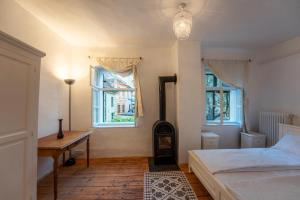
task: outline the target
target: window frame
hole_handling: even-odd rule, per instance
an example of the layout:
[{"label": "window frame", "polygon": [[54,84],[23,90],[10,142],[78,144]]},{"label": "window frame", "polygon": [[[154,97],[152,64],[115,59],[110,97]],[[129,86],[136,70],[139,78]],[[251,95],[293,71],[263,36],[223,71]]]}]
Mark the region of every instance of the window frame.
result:
[{"label": "window frame", "polygon": [[[109,122],[101,123],[99,117],[97,117],[99,121],[100,122],[95,123],[94,119],[94,115],[95,109],[98,109],[98,113],[103,111],[101,111],[101,105],[95,105],[95,100],[94,95],[96,91],[99,95],[101,93],[99,92],[112,91],[121,91],[134,92],[134,96],[136,99],[136,88],[104,88],[98,87],[98,85],[97,84],[93,84],[93,81],[98,81],[99,76],[101,73],[99,69],[99,68],[103,68],[101,66],[93,67],[91,65],[90,72],[90,76],[91,80],[90,86],[91,84],[91,110],[92,108],[91,116],[92,118],[91,122],[91,126],[94,128],[117,128],[121,127],[123,128],[130,127],[128,128],[133,127],[133,128],[137,126],[137,122],[135,114],[134,115],[134,122]],[[99,99],[99,100],[98,104],[105,103]],[[92,70],[95,70],[94,75],[92,71]],[[132,74],[133,78],[135,77]],[[133,110],[135,111],[134,114],[137,110]],[[102,108],[104,108],[103,104]],[[116,105],[118,106],[117,102]]]},{"label": "window frame", "polygon": [[[234,121],[230,121],[224,120],[224,92],[229,93],[230,97],[230,99],[232,98],[230,94],[232,90],[238,90],[238,88],[229,85],[230,84],[225,83],[221,80],[214,74],[212,72],[206,73],[208,72],[204,72],[204,77],[205,101],[205,109],[204,116],[205,114],[204,120],[205,118],[206,125],[241,125],[241,122],[237,121],[239,120]],[[211,120],[207,120],[206,116],[207,98],[207,92],[219,92],[220,96],[220,120],[218,121]],[[208,75],[210,75],[214,76],[214,84],[212,85],[217,85],[219,79],[221,86],[206,86],[206,76]],[[230,112],[231,108],[230,104],[230,100],[229,102],[229,114]],[[229,86],[223,86],[223,84],[225,84]]]}]

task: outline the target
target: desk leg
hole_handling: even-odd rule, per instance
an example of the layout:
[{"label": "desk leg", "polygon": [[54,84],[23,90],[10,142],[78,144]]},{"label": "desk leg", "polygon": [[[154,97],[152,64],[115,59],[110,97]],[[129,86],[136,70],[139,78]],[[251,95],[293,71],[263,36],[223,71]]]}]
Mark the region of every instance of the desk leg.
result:
[{"label": "desk leg", "polygon": [[54,187],[54,200],[57,200],[57,184],[58,168],[58,156],[56,155],[54,156],[53,157],[54,161],[53,166],[53,171]]},{"label": "desk leg", "polygon": [[87,140],[86,146],[87,150],[86,148],[87,156],[87,168],[89,168],[89,163],[90,157],[89,159],[90,156],[89,155],[90,145],[89,136]]}]

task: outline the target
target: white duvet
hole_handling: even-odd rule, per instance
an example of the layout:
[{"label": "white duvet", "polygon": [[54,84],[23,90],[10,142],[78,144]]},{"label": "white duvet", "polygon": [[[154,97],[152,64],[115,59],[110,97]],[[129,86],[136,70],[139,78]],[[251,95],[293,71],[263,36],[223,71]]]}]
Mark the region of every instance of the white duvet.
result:
[{"label": "white duvet", "polygon": [[251,149],[227,149],[219,150],[193,150],[191,153],[198,157],[201,162],[206,166],[211,173],[215,174],[219,173],[242,172],[260,171],[281,170],[289,170],[300,169],[300,156],[278,149],[274,148],[253,148]]},{"label": "white duvet", "polygon": [[300,177],[299,173],[292,176],[280,176],[268,178],[249,181],[240,181],[226,184],[226,187],[231,194],[238,200],[300,200]]}]

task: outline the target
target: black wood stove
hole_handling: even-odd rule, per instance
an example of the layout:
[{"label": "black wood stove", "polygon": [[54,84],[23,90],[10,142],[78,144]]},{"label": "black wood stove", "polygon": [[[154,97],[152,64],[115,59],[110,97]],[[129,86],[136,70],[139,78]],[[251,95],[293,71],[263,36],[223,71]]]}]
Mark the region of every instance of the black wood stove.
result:
[{"label": "black wood stove", "polygon": [[154,123],[152,130],[153,138],[153,149],[154,163],[155,165],[160,164],[176,164],[177,158],[177,151],[176,132],[174,126],[170,123],[166,121],[166,99],[165,84],[168,82],[172,82],[176,83],[177,79],[176,75],[172,76],[165,76],[159,77],[159,95],[160,115],[160,119]]}]

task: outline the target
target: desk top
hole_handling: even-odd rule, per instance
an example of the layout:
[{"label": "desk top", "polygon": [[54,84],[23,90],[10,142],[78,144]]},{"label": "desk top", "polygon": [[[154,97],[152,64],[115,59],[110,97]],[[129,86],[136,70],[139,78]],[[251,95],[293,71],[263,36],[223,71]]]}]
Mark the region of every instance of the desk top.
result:
[{"label": "desk top", "polygon": [[68,146],[91,134],[91,131],[64,131],[64,138],[60,139],[57,139],[57,133],[38,139],[38,149],[63,149]]}]

